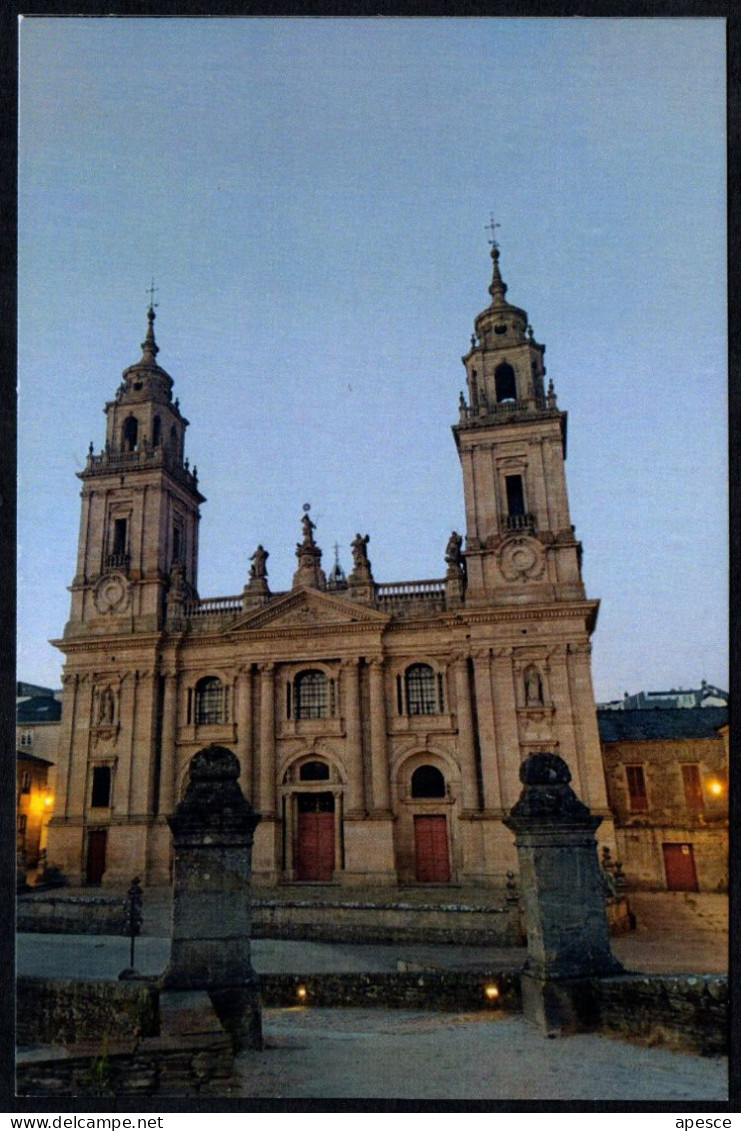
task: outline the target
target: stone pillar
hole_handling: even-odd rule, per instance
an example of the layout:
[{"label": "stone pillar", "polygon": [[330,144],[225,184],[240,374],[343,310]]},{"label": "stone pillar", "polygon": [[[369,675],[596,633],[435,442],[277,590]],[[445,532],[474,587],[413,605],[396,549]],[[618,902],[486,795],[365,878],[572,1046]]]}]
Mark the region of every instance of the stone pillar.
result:
[{"label": "stone pillar", "polygon": [[253,795],[252,735],[252,678],[250,668],[240,670],[237,682],[237,698],[236,713],[239,758],[242,769],[242,787],[249,799]]},{"label": "stone pillar", "polygon": [[224,1027],[230,1032],[236,1050],[262,1047],[260,1007],[257,978],[250,959],[251,909],[251,857],[254,829],[260,819],[244,796],[237,780],[240,770],[238,759],[230,750],[213,745],[197,753],[190,764],[190,780],[184,798],[168,821],[173,836],[174,858],[174,881],[170,961],[162,979],[166,990],[206,990]]},{"label": "stone pillar", "polygon": [[274,817],[275,813],[275,718],[274,689],[274,665],[270,663],[260,664],[260,739],[259,762],[259,810],[262,817]]},{"label": "stone pillar", "polygon": [[172,813],[175,804],[176,792],[175,784],[176,770],[176,748],[177,676],[168,672],[164,677],[163,688],[163,704],[159,793],[159,814],[166,815]]},{"label": "stone pillar", "polygon": [[489,649],[480,649],[474,652],[474,677],[477,706],[477,715],[481,756],[483,801],[484,809],[498,814],[502,807],[498,770],[496,737],[491,682],[491,657]]},{"label": "stone pillar", "polygon": [[594,1023],[596,1011],[591,979],[621,973],[623,969],[611,953],[603,884],[594,833],[600,822],[578,798],[570,786],[571,774],[564,760],[552,753],[532,754],[521,765],[522,794],[504,824],[515,833],[527,938],[528,955],[521,979],[524,1015],[549,1034],[589,1027]]},{"label": "stone pillar", "polygon": [[348,787],[348,808],[346,816],[352,818],[365,813],[363,778],[362,734],[360,712],[359,669],[357,660],[353,659],[342,664],[342,678],[347,751]]},{"label": "stone pillar", "polygon": [[460,655],[455,658],[454,664],[458,734],[458,748],[463,790],[463,811],[472,812],[480,808],[478,777],[476,762],[474,724],[472,708],[468,660],[465,655]]},{"label": "stone pillar", "polygon": [[371,749],[372,799],[372,811],[387,814],[390,809],[389,770],[387,739],[387,725],[384,668],[384,661],[380,658],[375,658],[370,661],[370,727]]}]

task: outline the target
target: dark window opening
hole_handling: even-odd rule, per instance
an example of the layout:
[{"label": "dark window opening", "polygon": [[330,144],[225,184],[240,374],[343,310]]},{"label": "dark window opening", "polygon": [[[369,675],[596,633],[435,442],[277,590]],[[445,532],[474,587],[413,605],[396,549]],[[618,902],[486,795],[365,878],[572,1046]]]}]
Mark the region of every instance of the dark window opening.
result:
[{"label": "dark window opening", "polygon": [[516,400],[517,395],[515,373],[513,369],[508,363],[504,362],[496,369],[494,376],[495,378],[495,390],[497,403]]},{"label": "dark window opening", "polygon": [[632,810],[648,810],[648,804],[643,766],[637,765],[630,765],[625,767],[629,798],[629,805]]},{"label": "dark window opening", "polygon": [[504,335],[507,331],[507,326],[503,324],[499,324],[494,327],[495,335]]},{"label": "dark window opening", "polygon": [[220,724],[224,721],[225,707],[225,701],[224,686],[217,677],[206,677],[198,682],[196,686],[196,724],[201,725],[209,725]]},{"label": "dark window opening", "polygon": [[331,714],[330,682],[322,671],[315,670],[309,670],[299,674],[295,681],[295,707],[297,719],[307,719],[326,718]]},{"label": "dark window opening", "polygon": [[305,762],[299,769],[299,781],[318,781],[329,780],[330,776],[329,766],[325,763],[317,761]]},{"label": "dark window opening", "polygon": [[153,422],[153,436],[152,443],[155,448],[159,446],[161,442],[161,421],[159,416],[155,416]]},{"label": "dark window opening", "polygon": [[173,563],[183,564],[184,555],[183,550],[183,542],[184,542],[182,529],[176,524],[173,529]]},{"label": "dark window opening", "polygon": [[444,776],[436,767],[429,765],[424,765],[417,768],[412,775],[411,782],[411,792],[413,798],[438,798],[445,797],[446,789]]},{"label": "dark window opening", "polygon": [[439,709],[435,674],[430,666],[425,664],[415,664],[408,668],[405,674],[405,683],[407,710],[408,715],[425,715],[438,713]]},{"label": "dark window opening", "polygon": [[114,519],[113,534],[112,554],[116,556],[124,556],[127,551],[127,518]]},{"label": "dark window opening", "polygon": [[508,514],[512,517],[525,515],[525,508],[524,487],[522,478],[519,474],[512,476],[506,476],[505,483],[506,487]]},{"label": "dark window opening", "polygon": [[22,774],[21,783],[21,793],[25,794],[30,793],[31,789],[32,780],[30,771],[25,770]]},{"label": "dark window opening", "polygon": [[91,802],[91,807],[107,807],[110,805],[111,783],[111,769],[107,766],[99,766],[93,769],[92,795]]},{"label": "dark window opening", "polygon": [[704,802],[702,790],[699,766],[694,764],[684,764],[681,768],[686,806],[691,809],[699,810],[704,809]]},{"label": "dark window opening", "polygon": [[126,419],[123,426],[123,451],[133,452],[137,450],[138,436],[138,420],[133,416]]}]

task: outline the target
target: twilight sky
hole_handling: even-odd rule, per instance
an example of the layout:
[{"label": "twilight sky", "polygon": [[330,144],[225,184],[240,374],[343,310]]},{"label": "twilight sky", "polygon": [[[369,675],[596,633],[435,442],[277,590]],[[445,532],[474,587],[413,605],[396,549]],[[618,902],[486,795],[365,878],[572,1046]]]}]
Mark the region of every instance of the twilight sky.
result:
[{"label": "twilight sky", "polygon": [[378,582],[442,577],[448,533],[464,528],[461,474],[452,435],[473,319],[489,302],[488,214],[495,213],[508,299],[527,310],[569,424],[568,483],[588,594],[602,600],[593,653],[596,696],[604,700],[639,690],[727,682],[727,554],[724,21],[717,19],[421,19],[23,18],[20,33],[19,456],[19,678],[59,687],[62,655],[47,643],[64,631],[77,546],[80,483],[88,444],[104,445],[103,403],[113,397],[123,369],[141,356],[149,281],[156,280],[158,361],[170,374],[190,425],[185,446],[203,492],[199,585],[201,597],[239,594],[257,542],[268,548],[271,589],[290,588],[303,503],[309,502],[328,571],[336,541],[346,570],[355,531],[370,533],[369,553]]}]

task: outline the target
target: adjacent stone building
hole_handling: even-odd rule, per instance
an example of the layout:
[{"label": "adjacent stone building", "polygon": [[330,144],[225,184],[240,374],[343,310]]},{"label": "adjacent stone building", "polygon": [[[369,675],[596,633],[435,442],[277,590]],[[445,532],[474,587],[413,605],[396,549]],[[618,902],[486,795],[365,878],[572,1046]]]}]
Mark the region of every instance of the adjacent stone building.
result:
[{"label": "adjacent stone building", "polygon": [[54,806],[55,771],[62,705],[52,690],[18,683],[18,700],[16,710],[16,849],[18,866],[23,869],[33,869],[38,865],[40,856],[46,846],[47,826]]},{"label": "adjacent stone building", "polygon": [[728,784],[727,707],[693,707],[598,711],[610,809],[614,815],[618,855],[631,888],[707,891],[728,890]]},{"label": "adjacent stone building", "polygon": [[199,509],[205,500],[185,454],[186,419],[172,394],[173,380],[158,363],[152,308],[142,353],[106,405],[106,445],[89,453],[82,480],[82,516],[69,622],[58,645],[66,655],[57,809],[50,831],[49,860],[75,881],[122,883],[136,873],[151,883],[170,880],[170,836],[166,820],[182,795],[193,754],[213,742],[234,752],[240,761],[242,788],[260,816],[252,862],[256,884],[294,881],[369,884],[476,882],[498,885],[517,863],[512,835],[502,822],[520,794],[519,766],[530,753],[552,751],[567,760],[578,796],[603,820],[599,835],[613,847],[590,671],[590,641],[599,605],[586,597],[581,572],[581,548],[571,523],[565,478],[566,424],[526,312],[508,302],[494,244],[491,302],[475,320],[453,434],[463,474],[464,532],[430,531],[430,541],[440,547],[441,577],[423,580],[379,581],[373,575],[367,532],[355,534],[349,577],[337,565],[325,575],[316,526],[304,512],[291,591],[271,593],[264,546],[244,548],[250,567],[241,595],[201,598],[197,589]]}]

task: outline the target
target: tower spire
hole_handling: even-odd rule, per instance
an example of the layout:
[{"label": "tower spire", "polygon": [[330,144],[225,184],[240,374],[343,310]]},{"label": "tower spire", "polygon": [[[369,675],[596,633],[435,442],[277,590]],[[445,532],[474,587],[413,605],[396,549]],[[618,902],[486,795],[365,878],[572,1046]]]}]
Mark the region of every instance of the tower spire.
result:
[{"label": "tower spire", "polygon": [[140,364],[155,364],[157,355],[159,348],[156,343],[154,332],[154,322],[156,317],[155,310],[158,304],[154,302],[154,295],[158,289],[154,284],[154,279],[147,291],[149,298],[149,302],[147,314],[148,324],[147,332],[144,341],[141,346],[143,352]]},{"label": "tower spire", "polygon": [[492,306],[497,306],[504,305],[506,301],[505,298],[507,290],[507,285],[503,282],[499,267],[499,261],[500,253],[498,245],[495,241],[490,241],[492,245],[491,256],[493,263],[493,276],[491,285],[488,289],[492,299]]}]

